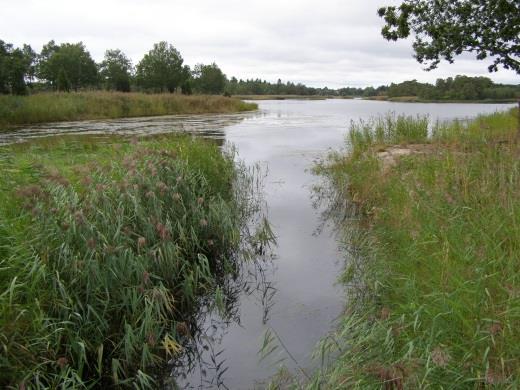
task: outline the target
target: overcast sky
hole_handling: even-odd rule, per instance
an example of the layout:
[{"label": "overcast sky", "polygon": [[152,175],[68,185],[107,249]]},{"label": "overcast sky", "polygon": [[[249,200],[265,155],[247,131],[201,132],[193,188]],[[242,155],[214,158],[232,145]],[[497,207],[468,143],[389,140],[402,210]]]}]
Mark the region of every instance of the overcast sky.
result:
[{"label": "overcast sky", "polygon": [[514,72],[502,70],[493,74],[487,73],[487,62],[474,60],[470,57],[458,58],[454,64],[444,64],[436,71],[426,72],[412,57],[411,43],[404,41],[395,43],[384,40],[379,33],[383,22],[377,15],[378,7],[400,2],[392,0],[185,0],[0,0],[0,39],[18,45],[28,43],[39,51],[43,44],[54,38],[57,43],[82,41],[95,59],[100,62],[106,49],[118,48],[124,51],[136,64],[155,42],[165,40],[173,44],[181,53],[187,64],[216,62],[229,77],[246,78],[259,78],[275,81],[279,78],[309,85],[330,87],[380,85],[412,79],[431,82],[438,78],[460,74],[489,76],[497,82],[518,83],[520,79]]}]

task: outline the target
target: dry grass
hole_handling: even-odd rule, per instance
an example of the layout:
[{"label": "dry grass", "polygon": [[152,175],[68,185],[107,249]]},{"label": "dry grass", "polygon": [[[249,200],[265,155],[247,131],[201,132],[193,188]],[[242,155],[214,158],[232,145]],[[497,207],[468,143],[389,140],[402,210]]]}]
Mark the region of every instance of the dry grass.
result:
[{"label": "dry grass", "polygon": [[210,96],[203,95],[189,96],[170,94],[121,93],[113,92],[81,92],[79,93],[44,93],[27,96],[12,96],[6,95],[0,96],[0,128],[14,125],[34,123],[129,117],[150,116],[180,114],[226,113],[246,111],[257,109],[256,104],[246,103],[237,99],[220,96]]}]

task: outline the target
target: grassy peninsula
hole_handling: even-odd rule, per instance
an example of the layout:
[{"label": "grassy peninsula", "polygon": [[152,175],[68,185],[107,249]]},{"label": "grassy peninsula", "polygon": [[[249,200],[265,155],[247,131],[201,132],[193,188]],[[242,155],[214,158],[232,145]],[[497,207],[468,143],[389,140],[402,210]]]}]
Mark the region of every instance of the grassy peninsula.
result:
[{"label": "grassy peninsula", "polygon": [[510,103],[514,103],[519,100],[516,98],[502,98],[504,99],[496,98],[472,99],[471,100],[465,99],[440,99],[422,98],[418,96],[399,96],[391,97],[384,95],[379,96],[365,97],[364,100],[388,101],[392,102],[413,103],[488,103],[493,104]]},{"label": "grassy peninsula", "polygon": [[162,137],[139,142],[128,142],[121,138],[70,137],[42,139],[34,142],[0,148],[0,276],[0,388],[102,388],[116,386],[144,389],[162,387],[166,362],[183,353],[183,339],[191,337],[190,317],[203,299],[206,305],[222,308],[225,292],[222,283],[239,265],[235,250],[242,240],[241,229],[251,210],[247,174],[212,143],[175,136]]},{"label": "grassy peninsula", "polygon": [[26,96],[6,95],[0,95],[0,128],[15,125],[35,123],[82,120],[165,115],[181,114],[230,113],[257,109],[257,104],[244,102],[238,99],[212,95],[198,95],[190,96],[175,94],[158,94],[107,92],[99,91],[95,92],[63,93],[40,93]]},{"label": "grassy peninsula", "polygon": [[246,95],[234,95],[234,97],[238,99],[251,100],[324,100],[330,97],[327,96],[315,95],[298,95],[290,94],[286,95],[280,94],[265,94],[267,95],[253,94],[249,95],[245,94]]},{"label": "grassy peninsula", "polygon": [[323,348],[335,348],[338,357],[329,369],[321,373],[319,380],[325,388],[395,389],[410,388],[518,388],[520,384],[520,206],[520,144],[517,137],[518,110],[481,117],[466,125],[457,123],[438,126],[428,135],[428,122],[425,118],[391,117],[353,124],[348,137],[347,152],[334,155],[316,170],[329,177],[338,217],[339,204],[347,202],[346,218],[339,218],[348,254],[342,281],[348,289],[347,308],[336,336],[324,341]]}]

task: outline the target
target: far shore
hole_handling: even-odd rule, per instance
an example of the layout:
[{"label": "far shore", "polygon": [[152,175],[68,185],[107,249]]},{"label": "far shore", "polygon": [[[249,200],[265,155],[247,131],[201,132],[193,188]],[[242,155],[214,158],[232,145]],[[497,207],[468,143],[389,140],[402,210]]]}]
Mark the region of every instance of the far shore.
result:
[{"label": "far shore", "polygon": [[506,104],[515,103],[519,100],[515,99],[486,99],[474,100],[440,99],[421,99],[416,96],[401,96],[397,97],[379,96],[373,96],[371,97],[365,97],[361,98],[364,100],[387,101],[391,102],[414,103],[477,103],[502,104]]},{"label": "far shore", "polygon": [[233,95],[233,97],[243,100],[316,100],[339,99],[353,99],[360,100],[383,101],[409,103],[476,103],[505,104],[516,103],[518,99],[482,99],[478,100],[436,99],[421,99],[416,96],[402,96],[398,97],[378,96],[362,97],[364,96],[345,96],[323,95],[269,95]]},{"label": "far shore", "polygon": [[309,95],[285,95],[279,94],[281,95],[233,95],[233,97],[238,99],[245,100],[325,100],[333,96]]},{"label": "far shore", "polygon": [[124,118],[181,114],[232,113],[255,110],[259,107],[254,103],[248,103],[236,98],[212,95],[194,95],[190,96],[175,94],[160,94],[101,92],[57,93],[42,93],[25,96],[16,96],[8,95],[0,96],[0,129],[6,129],[18,125],[69,121]]}]

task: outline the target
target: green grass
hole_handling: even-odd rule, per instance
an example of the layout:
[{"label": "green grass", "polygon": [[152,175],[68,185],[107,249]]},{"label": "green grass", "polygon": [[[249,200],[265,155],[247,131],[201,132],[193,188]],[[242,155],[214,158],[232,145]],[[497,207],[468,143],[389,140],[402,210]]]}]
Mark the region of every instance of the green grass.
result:
[{"label": "green grass", "polygon": [[166,361],[182,353],[182,346],[190,316],[196,310],[201,298],[218,306],[223,301],[220,282],[235,271],[239,261],[235,251],[241,243],[243,225],[252,211],[247,173],[234,164],[232,156],[224,155],[215,144],[182,137],[164,136],[135,143],[116,138],[68,137],[46,139],[0,149],[0,319],[0,388],[81,388],[118,386],[140,388],[155,388],[160,386]]},{"label": "green grass", "polygon": [[398,116],[388,114],[388,116],[371,119],[367,121],[361,120],[357,122],[352,121],[350,125],[350,130],[348,134],[350,146],[352,144],[352,154],[357,156],[375,145],[398,144],[403,142],[414,143],[425,142],[428,135],[428,118],[419,116],[414,118],[410,118],[402,115]]},{"label": "green grass", "polygon": [[[346,153],[334,155],[316,170],[329,178],[332,186],[331,205],[341,227],[347,252],[346,268],[341,280],[347,287],[347,308],[336,335],[322,342],[322,350],[335,349],[337,357],[330,367],[319,374],[319,382],[326,388],[393,389],[410,388],[477,389],[491,387],[514,389],[520,387],[520,146],[516,138],[518,119],[516,109],[509,112],[480,117],[468,125],[458,123],[438,126],[430,137],[426,137],[424,120],[420,118],[395,118],[394,124],[384,127],[385,119],[352,126]],[[397,143],[403,147],[420,142],[421,152],[401,157],[393,167],[383,166],[377,154]],[[346,199],[349,207],[346,211],[337,206]]]},{"label": "green grass", "polygon": [[399,96],[395,97],[381,96],[374,96],[370,97],[365,97],[364,100],[369,100],[388,101],[392,102],[415,103],[480,103],[478,104],[487,103],[492,104],[511,103],[515,103],[519,100],[515,98],[497,99],[483,99],[467,100],[461,99],[457,100],[449,99],[422,99],[417,96]]},{"label": "green grass", "polygon": [[330,96],[310,95],[286,95],[282,94],[266,95],[257,95],[253,94],[249,95],[242,95],[234,95],[234,97],[238,99],[253,100],[326,100]]},{"label": "green grass", "polygon": [[82,120],[179,114],[226,113],[247,111],[256,109],[258,105],[251,103],[246,103],[237,99],[220,96],[209,96],[203,95],[189,96],[170,94],[120,93],[112,92],[82,92],[80,93],[43,93],[26,96],[16,96],[4,95],[0,96],[0,129],[15,125],[35,123]]}]

